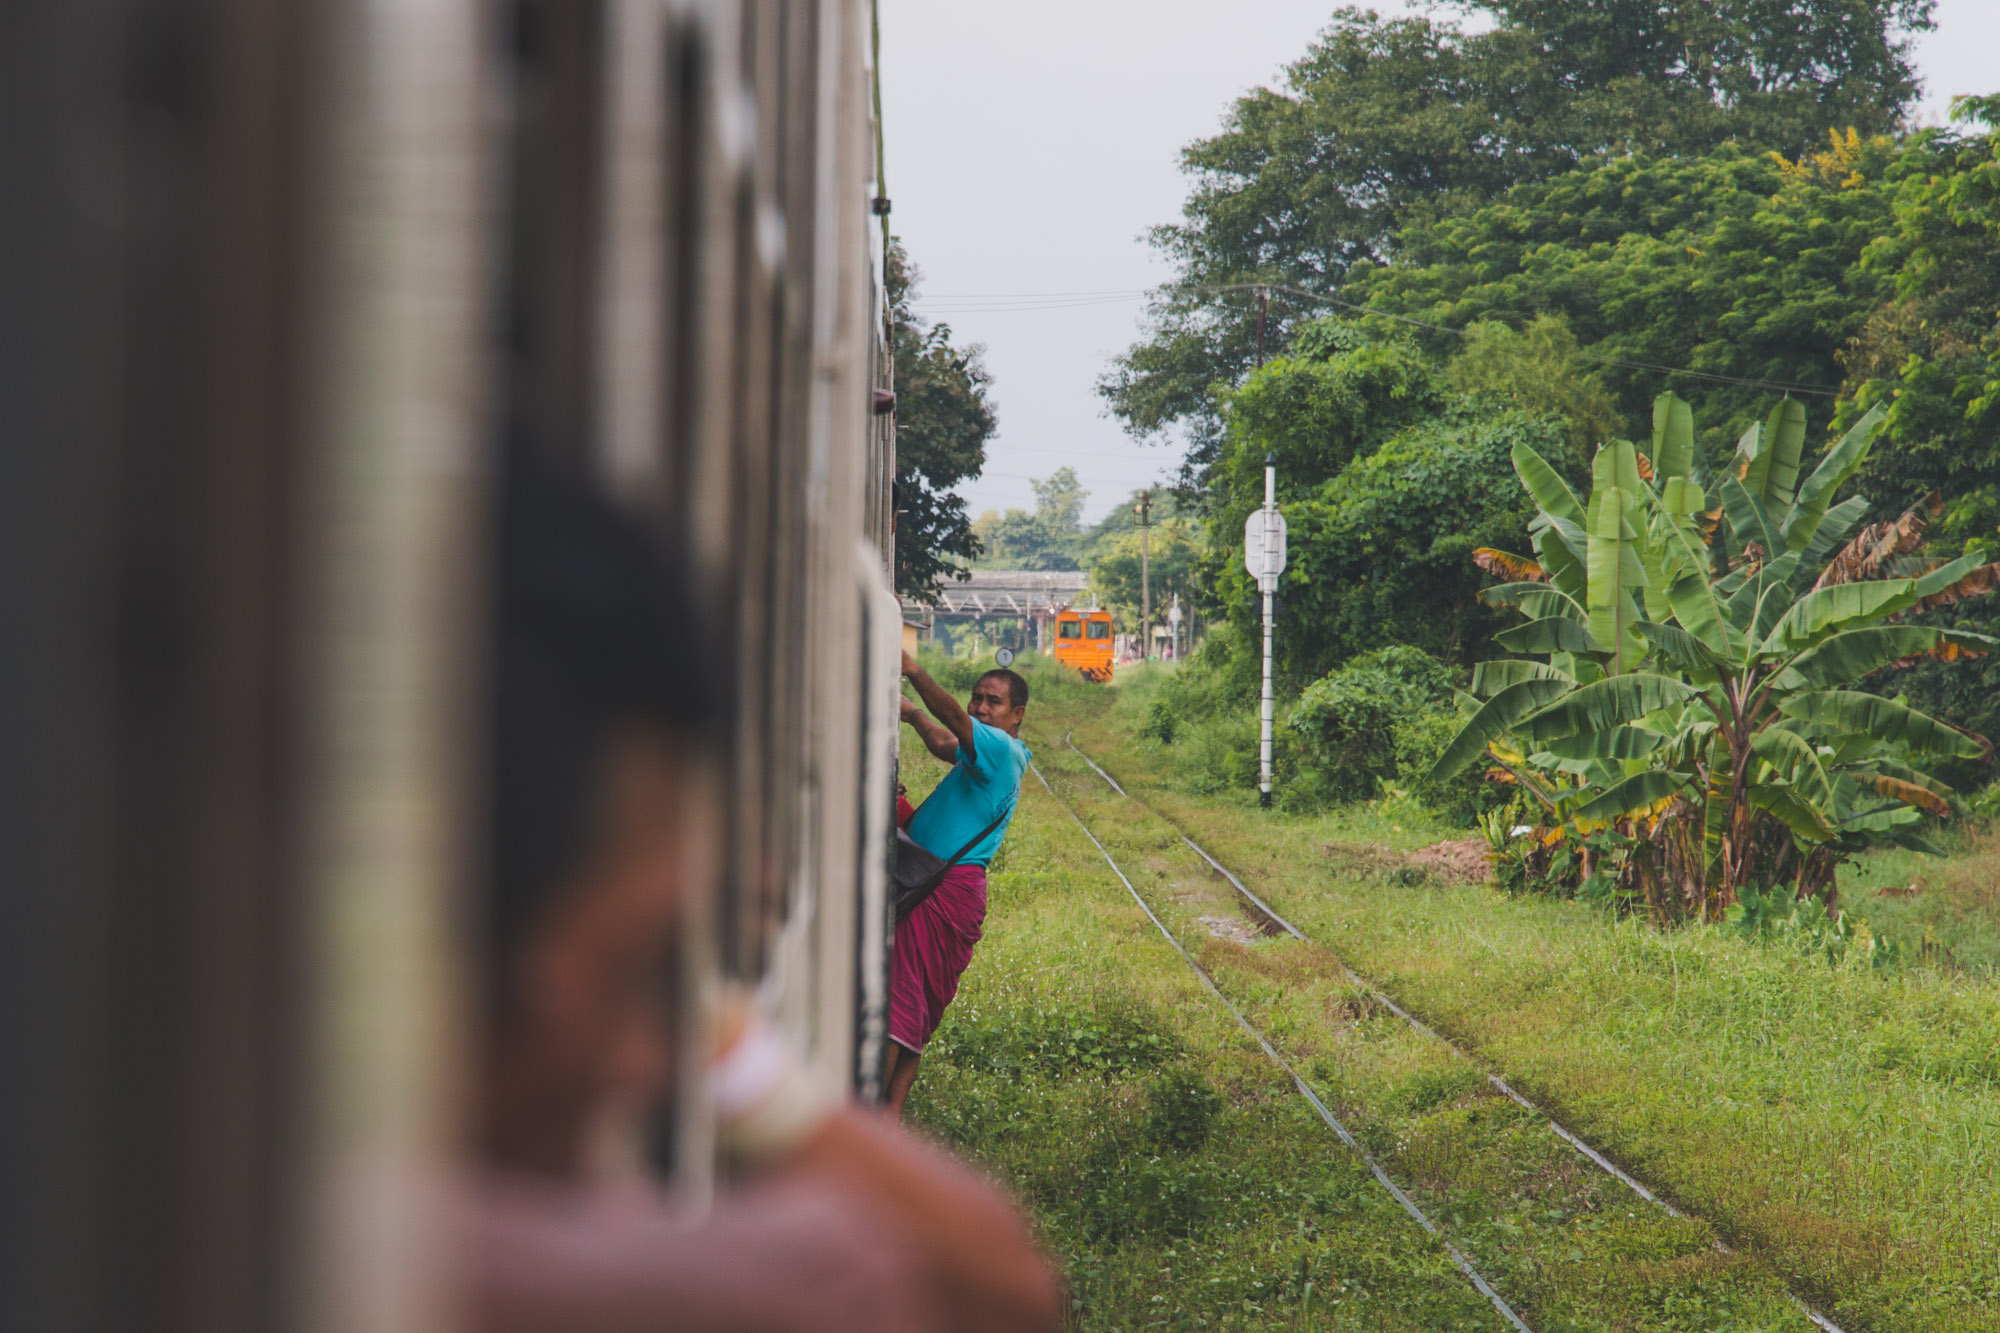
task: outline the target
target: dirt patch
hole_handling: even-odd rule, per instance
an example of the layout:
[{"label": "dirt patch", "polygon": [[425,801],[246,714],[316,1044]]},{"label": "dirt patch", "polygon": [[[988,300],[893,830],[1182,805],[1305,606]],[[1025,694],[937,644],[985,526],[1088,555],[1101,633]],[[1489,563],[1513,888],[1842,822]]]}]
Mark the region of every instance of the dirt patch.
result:
[{"label": "dirt patch", "polygon": [[1492,878],[1492,866],[1486,857],[1489,847],[1484,837],[1441,842],[1409,854],[1406,859],[1408,864],[1440,879],[1453,882],[1486,882]]},{"label": "dirt patch", "polygon": [[1249,922],[1239,918],[1203,915],[1198,920],[1212,937],[1247,944],[1255,943],[1264,938],[1265,933]]}]

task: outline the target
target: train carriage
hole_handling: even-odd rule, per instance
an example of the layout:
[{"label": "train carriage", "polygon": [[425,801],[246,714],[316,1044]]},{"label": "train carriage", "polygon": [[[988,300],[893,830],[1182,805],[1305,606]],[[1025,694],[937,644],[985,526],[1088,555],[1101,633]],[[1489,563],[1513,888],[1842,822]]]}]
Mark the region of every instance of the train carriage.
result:
[{"label": "train carriage", "polygon": [[1054,622],[1055,638],[1054,657],[1059,664],[1076,669],[1087,679],[1101,683],[1110,683],[1114,668],[1114,633],[1111,613],[1107,611],[1066,609],[1057,614]]},{"label": "train carriage", "polygon": [[[0,350],[1,617],[15,630],[0,698],[0,828],[25,913],[0,939],[11,1001],[0,1052],[23,1115],[1,1142],[0,1305],[4,1327],[233,1331],[450,1327],[432,1183],[451,1167],[467,1015],[480,988],[463,914],[481,843],[478,766],[491,479],[504,440],[531,448],[650,521],[719,614],[712,648],[735,660],[739,724],[715,780],[725,813],[721,883],[689,912],[686,1013],[732,982],[754,990],[815,1061],[867,1093],[883,1058],[888,856],[901,621],[888,576],[894,450],[868,6],[863,0],[431,0],[409,5],[345,0],[22,0],[0,45]],[[698,1200],[717,1167],[699,1069],[652,1141],[653,1164]],[[327,1220],[352,1205],[370,1216],[368,1244]]]}]

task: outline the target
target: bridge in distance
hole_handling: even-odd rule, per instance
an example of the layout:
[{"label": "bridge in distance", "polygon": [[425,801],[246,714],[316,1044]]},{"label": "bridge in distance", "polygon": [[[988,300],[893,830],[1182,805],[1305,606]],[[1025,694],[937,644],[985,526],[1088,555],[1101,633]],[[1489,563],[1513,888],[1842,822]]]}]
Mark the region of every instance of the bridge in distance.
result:
[{"label": "bridge in distance", "polygon": [[980,620],[997,617],[1019,618],[1031,622],[1046,620],[1075,603],[1088,584],[1088,575],[1082,571],[978,570],[965,582],[947,580],[942,586],[937,604],[931,605],[904,598],[902,604],[905,619],[930,623],[939,618]]}]

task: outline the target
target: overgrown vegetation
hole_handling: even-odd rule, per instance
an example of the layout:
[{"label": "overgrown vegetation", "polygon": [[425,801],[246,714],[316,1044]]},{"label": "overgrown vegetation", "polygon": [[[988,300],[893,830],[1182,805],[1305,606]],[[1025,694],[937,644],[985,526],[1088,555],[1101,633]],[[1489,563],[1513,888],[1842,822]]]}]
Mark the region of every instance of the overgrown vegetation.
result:
[{"label": "overgrown vegetation", "polygon": [[[1666,183],[1657,174],[1676,163],[1762,163],[1771,151],[1793,159],[1853,127],[1863,140],[1894,133],[1918,91],[1909,40],[1930,27],[1931,0],[1838,0],[1692,5],[1620,0],[1474,0],[1463,23],[1447,12],[1398,16],[1345,7],[1279,80],[1237,99],[1218,134],[1187,146],[1182,158],[1191,186],[1181,221],[1155,229],[1153,241],[1178,270],[1156,296],[1153,327],[1102,383],[1109,406],[1141,436],[1176,428],[1188,438],[1187,479],[1197,490],[1222,449],[1223,405],[1210,386],[1240,384],[1265,351],[1325,310],[1315,298],[1366,299],[1368,269],[1416,274],[1463,253],[1469,271],[1450,275],[1422,316],[1452,327],[1499,317],[1512,325],[1543,311],[1569,311],[1586,343],[1609,338],[1626,358],[1752,377],[1797,379],[1760,359],[1816,345],[1822,374],[1835,381],[1845,259],[1821,226],[1791,234],[1792,251],[1762,250],[1776,265],[1813,272],[1815,283],[1757,322],[1715,322],[1710,304],[1761,286],[1764,273],[1747,256],[1766,238],[1734,231],[1749,211],[1722,204],[1703,180]],[[1756,332],[1761,346],[1712,359],[1636,355],[1644,342],[1738,339]],[[1624,189],[1588,189],[1570,205],[1522,193],[1608,179],[1626,165],[1642,177]],[[1707,218],[1734,230],[1704,246],[1675,233]],[[1725,284],[1701,281],[1732,254],[1739,257]],[[1572,255],[1600,270],[1567,281]],[[1651,282],[1653,299],[1630,301],[1629,285]],[[1462,246],[1432,239],[1478,232]]]},{"label": "overgrown vegetation", "polygon": [[[993,873],[986,937],[927,1062],[910,1107],[920,1125],[976,1157],[1019,1193],[1066,1270],[1075,1329],[1505,1330],[1503,1322],[1205,993],[1063,812],[1031,778],[1020,816]],[[1716,1255],[1710,1227],[1632,1206],[1631,1196],[1488,1086],[1474,1068],[1354,993],[1321,952],[1288,941],[1247,944],[1209,934],[1230,909],[1228,891],[1157,823],[1111,794],[1056,738],[1109,703],[1102,689],[1049,710],[1029,736],[1044,769],[1229,994],[1279,1044],[1464,1251],[1539,1328],[1653,1331],[1727,1327],[1808,1332],[1771,1270],[1753,1257]]]},{"label": "overgrown vegetation", "polygon": [[[1647,436],[1651,403],[1664,382],[1693,409],[1690,472],[1719,477],[1776,392],[1793,390],[1813,430],[1845,435],[1876,410],[1882,425],[1856,479],[1869,501],[1855,523],[1889,523],[1941,496],[1914,556],[1939,563],[2000,548],[2000,96],[1961,97],[1949,127],[1912,127],[1907,39],[1930,25],[1928,4],[1884,0],[1708,10],[1592,1],[1549,4],[1477,3],[1494,24],[1479,34],[1438,15],[1397,18],[1344,10],[1279,85],[1243,97],[1218,135],[1187,149],[1192,190],[1183,221],[1155,233],[1180,270],[1156,304],[1157,325],[1104,384],[1107,400],[1137,434],[1185,433],[1184,500],[1203,520],[1193,573],[1200,613],[1233,626],[1214,674],[1225,698],[1251,673],[1259,613],[1235,540],[1271,453],[1293,540],[1278,599],[1278,690],[1286,706],[1359,655],[1408,644],[1457,669],[1491,658],[1507,619],[1482,599],[1473,550],[1507,548],[1536,511],[1510,481],[1510,458],[1524,445],[1581,494],[1599,444]],[[1900,657],[1854,685],[1974,734],[2000,728],[2000,653],[1960,662]],[[1224,785],[1231,765],[1213,740],[1236,724],[1222,712],[1187,728],[1190,783]],[[2000,608],[1973,602],[1908,614],[1905,624],[2000,638]],[[1991,780],[1983,754],[1926,756],[1937,779],[1967,790]],[[1296,801],[1319,804],[1310,757],[1281,746],[1280,761],[1305,779]],[[1378,769],[1343,786],[1418,785]],[[1830,41],[1841,50],[1829,64],[1806,55]]]},{"label": "overgrown vegetation", "polygon": [[[1662,932],[1573,902],[1399,874],[1400,855],[1438,836],[1436,825],[1401,825],[1356,805],[1309,817],[1276,812],[1247,818],[1243,800],[1186,796],[1158,765],[1171,754],[1125,729],[1125,701],[1041,718],[1045,730],[1068,729],[1132,791],[1159,806],[1300,926],[1682,1206],[1714,1220],[1735,1247],[1767,1258],[1847,1329],[1969,1333],[2000,1319],[2000,1213],[1984,1182],[2000,1164],[2000,1000],[1991,983],[1903,944],[1905,967],[1878,965],[1888,936],[1873,913],[1884,904],[1983,921],[1990,949],[1992,834],[1972,835],[1951,861],[1922,863],[1903,850],[1868,855],[1852,897],[1868,906],[1872,930],[1851,910],[1845,928],[1783,899],[1780,917],[1739,916],[1734,928]],[[1528,1180],[1560,1179],[1569,1150],[1538,1124],[1536,1134],[1510,1135],[1507,1104],[1486,1096],[1469,1070],[1403,1048],[1400,1023],[1366,1017],[1330,961],[1291,957],[1282,942],[1205,947],[1222,983],[1289,1051],[1317,1048],[1304,1068],[1422,1190],[1478,1263],[1497,1252],[1498,1282],[1510,1298],[1526,1289],[1533,1327],[1718,1329],[1780,1327],[1783,1303],[1761,1306],[1748,1274],[1708,1270],[1700,1235],[1676,1238],[1612,1195],[1560,1222],[1545,1221]],[[1077,774],[1065,787],[1125,864],[1154,865],[1175,843],[1056,747],[1047,752]],[[1206,906],[1178,905],[1193,879],[1134,877],[1186,928]],[[1563,1261],[1538,1268],[1543,1226],[1565,1227]],[[1918,873],[1930,876],[1917,895],[1881,898]]]},{"label": "overgrown vegetation", "polygon": [[1762,895],[1781,886],[1831,907],[1837,864],[1882,843],[1933,851],[1922,830],[1950,813],[1947,787],[1918,768],[1929,758],[1992,759],[1991,743],[1891,699],[1852,688],[1875,670],[1924,655],[1952,658],[2000,647],[1991,636],[1899,621],[1906,613],[1943,608],[2000,588],[2000,567],[1975,554],[1945,563],[1910,556],[1924,536],[1924,510],[1857,532],[1867,501],[1836,497],[1863,464],[1883,418],[1867,414],[1804,473],[1805,410],[1788,398],[1748,432],[1719,478],[1700,467],[1690,405],[1670,393],[1657,400],[1650,459],[1625,441],[1598,450],[1587,507],[1537,453],[1520,445],[1512,461],[1539,510],[1531,529],[1537,558],[1487,551],[1483,563],[1527,576],[1488,590],[1487,600],[1517,607],[1529,621],[1497,637],[1502,646],[1530,656],[1488,660],[1474,674],[1473,693],[1485,700],[1438,759],[1430,777],[1444,781],[1484,758],[1540,806],[1536,840],[1614,830],[1605,844],[1619,888],[1662,918],[1718,919],[1742,897],[1747,921],[1776,920]]}]

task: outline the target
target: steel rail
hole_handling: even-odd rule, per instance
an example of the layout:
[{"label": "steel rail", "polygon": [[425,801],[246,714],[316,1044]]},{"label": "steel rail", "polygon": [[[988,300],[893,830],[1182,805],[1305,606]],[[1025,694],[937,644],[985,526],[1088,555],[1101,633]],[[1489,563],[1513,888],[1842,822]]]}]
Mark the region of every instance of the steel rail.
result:
[{"label": "steel rail", "polygon": [[1535,1333],[1406,1193],[1328,1107],[1311,1086],[1220,989],[1212,977],[1168,929],[1071,804],[1058,795],[1038,767],[1031,763],[1030,767],[1049,795],[1069,813],[1149,920],[1209,992],[1262,1051],[1284,1073],[1325,1124],[1365,1164],[1376,1180],[1421,1228],[1440,1243],[1453,1264],[1519,1333]]},{"label": "steel rail", "polygon": [[[1579,1135],[1559,1122],[1552,1114],[1519,1092],[1460,1046],[1407,1011],[1384,992],[1351,969],[1340,954],[1297,929],[1206,850],[1189,838],[1173,820],[1145,801],[1132,795],[1073,741],[1071,732],[1064,735],[1064,743],[1122,798],[1133,802],[1169,825],[1178,836],[1257,910],[1293,937],[1327,950],[1348,980],[1417,1031],[1437,1041],[1482,1072],[1491,1085],[1522,1108],[1545,1119],[1552,1131],[1612,1178],[1620,1182],[1641,1199],[1678,1219],[1687,1214],[1633,1177]],[[1788,1288],[1786,1295],[1816,1327],[1828,1333],[1846,1333],[1838,1324]],[[1712,1242],[1717,1252],[1735,1255],[1736,1251],[1719,1237]]]}]

